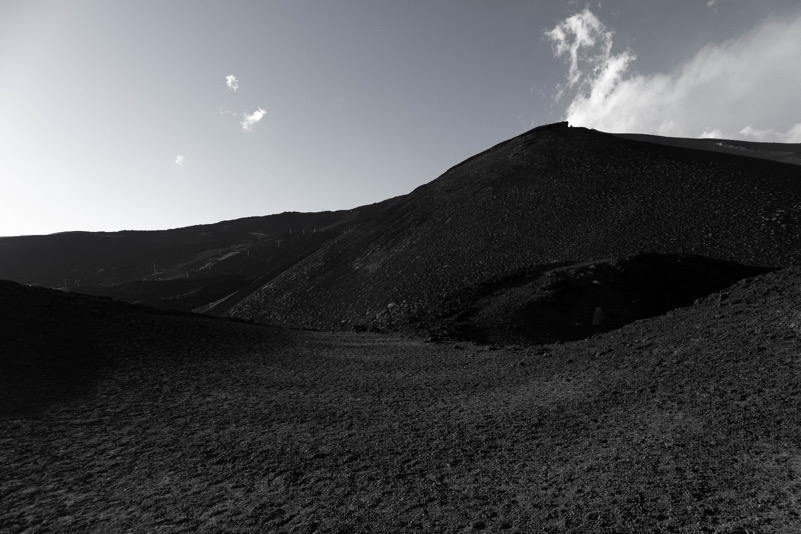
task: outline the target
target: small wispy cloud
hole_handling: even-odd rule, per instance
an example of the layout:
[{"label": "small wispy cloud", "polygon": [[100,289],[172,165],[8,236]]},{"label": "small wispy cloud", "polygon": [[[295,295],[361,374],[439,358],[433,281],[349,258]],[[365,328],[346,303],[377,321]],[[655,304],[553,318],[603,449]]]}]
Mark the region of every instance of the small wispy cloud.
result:
[{"label": "small wispy cloud", "polygon": [[248,132],[252,131],[253,127],[263,118],[267,111],[259,107],[257,110],[250,114],[243,114],[243,119],[240,123],[244,131]]},{"label": "small wispy cloud", "polygon": [[706,4],[709,9],[716,12],[717,10],[716,6],[717,2],[717,0],[708,0],[708,2]]},{"label": "small wispy cloud", "polygon": [[711,129],[706,129],[700,134],[699,138],[708,138],[721,139],[725,137],[725,135],[722,131],[718,129],[713,128]]},{"label": "small wispy cloud", "polygon": [[219,114],[222,115],[226,115],[237,116],[237,113],[234,112],[226,109],[221,106],[219,108]]},{"label": "small wispy cloud", "polygon": [[177,155],[175,160],[175,164],[181,166],[184,164],[184,156],[182,155]]},{"label": "small wispy cloud", "polygon": [[[612,53],[612,33],[587,7],[545,33],[545,37],[553,43],[554,57],[566,60],[569,67],[566,84],[558,87],[557,99],[569,90],[572,98],[563,117],[572,124],[612,132],[633,132],[682,137],[704,136],[763,141],[801,142],[801,116],[798,111],[798,95],[801,90],[801,69],[790,68],[801,54],[801,12],[790,18],[767,20],[740,38],[705,46],[692,58],[672,71],[643,74],[630,72],[629,68],[636,56],[629,50],[616,54]],[[710,8],[716,7],[717,1],[708,3]]]},{"label": "small wispy cloud", "polygon": [[238,90],[239,86],[239,82],[237,78],[232,74],[231,75],[227,75],[225,79],[226,80],[226,84],[229,90],[234,91],[234,92]]}]

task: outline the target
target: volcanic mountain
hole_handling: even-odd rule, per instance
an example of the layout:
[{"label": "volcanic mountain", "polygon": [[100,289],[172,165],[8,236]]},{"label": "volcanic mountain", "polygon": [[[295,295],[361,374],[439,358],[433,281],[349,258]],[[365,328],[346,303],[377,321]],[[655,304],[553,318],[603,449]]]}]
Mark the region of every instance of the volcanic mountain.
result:
[{"label": "volcanic mountain", "polygon": [[[538,128],[476,155],[408,195],[349,211],[277,215],[160,232],[76,233],[0,239],[0,277],[114,296],[137,302],[237,316],[236,320],[124,303],[107,298],[0,281],[0,489],[0,531],[453,532],[714,532],[722,534],[801,531],[801,386],[801,241],[801,167],[792,163],[796,148],[618,136],[560,124]],[[348,332],[322,332],[251,324],[251,320]],[[369,333],[366,329],[423,333],[429,338]]]},{"label": "volcanic mountain", "polygon": [[[431,321],[430,313],[455,296],[490,281],[500,282],[512,276],[522,285],[521,274],[540,265],[594,262],[624,257],[643,252],[701,256],[753,265],[776,266],[798,264],[801,252],[801,166],[707,150],[704,143],[684,143],[699,149],[633,140],[561,123],[537,128],[498,145],[459,164],[434,181],[388,203],[382,213],[334,239],[263,286],[231,309],[230,315],[268,323],[323,328],[400,326]],[[538,296],[518,294],[518,308]],[[651,284],[664,283],[659,276]]]},{"label": "volcanic mountain", "polygon": [[[796,165],[801,146],[608,134],[560,123],[534,129],[466,160],[410,194],[351,210],[319,213],[288,213],[157,232],[79,233],[0,238],[0,279],[72,290],[165,308],[237,317],[270,324],[321,329],[406,330],[494,342],[502,339],[533,343],[583,337],[683,305],[767,268],[797,264],[801,258],[801,166]],[[547,303],[557,300],[562,310],[552,313]],[[542,314],[560,321],[543,327]]]}]

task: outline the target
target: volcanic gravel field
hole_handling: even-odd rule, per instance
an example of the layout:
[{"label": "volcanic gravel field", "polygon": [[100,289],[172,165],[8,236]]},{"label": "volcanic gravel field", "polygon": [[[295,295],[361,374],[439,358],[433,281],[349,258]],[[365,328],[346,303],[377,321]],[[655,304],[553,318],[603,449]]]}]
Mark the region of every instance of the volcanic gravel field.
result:
[{"label": "volcanic gravel field", "polygon": [[791,268],[743,281],[690,306],[582,341],[502,350],[465,342],[427,343],[416,339],[369,334],[296,331],[153,310],[14,285],[3,287],[2,416],[0,426],[0,532],[388,532],[706,532],[736,534],[801,531],[801,268]]}]

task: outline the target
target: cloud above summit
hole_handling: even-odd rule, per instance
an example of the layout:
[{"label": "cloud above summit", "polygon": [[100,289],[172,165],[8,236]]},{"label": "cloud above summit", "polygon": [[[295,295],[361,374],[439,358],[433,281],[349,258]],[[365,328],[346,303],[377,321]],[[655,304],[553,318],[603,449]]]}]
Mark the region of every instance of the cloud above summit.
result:
[{"label": "cloud above summit", "polygon": [[239,82],[237,78],[233,75],[227,75],[225,79],[226,79],[226,86],[227,86],[229,90],[236,92],[239,88]]},{"label": "cloud above summit", "polygon": [[555,57],[564,60],[568,66],[567,83],[558,87],[557,100],[568,94],[572,97],[564,115],[571,124],[613,132],[632,132],[685,137],[711,136],[763,141],[801,142],[801,110],[798,106],[798,96],[801,92],[801,70],[794,67],[801,54],[801,13],[790,19],[766,21],[739,38],[704,47],[690,59],[671,72],[642,74],[632,70],[636,57],[631,50],[613,53],[613,34],[588,7],[565,20],[543,34],[552,44]]},{"label": "cloud above summit", "polygon": [[[567,88],[579,87],[581,91],[591,90],[593,80],[598,86],[614,80],[627,69],[629,63],[636,58],[629,50],[617,55],[612,55],[613,32],[608,29],[588,7],[582,11],[568,18],[546,33],[545,37],[552,42],[554,53],[557,58],[565,58],[569,65]],[[557,100],[563,93],[565,88],[561,88]]]}]

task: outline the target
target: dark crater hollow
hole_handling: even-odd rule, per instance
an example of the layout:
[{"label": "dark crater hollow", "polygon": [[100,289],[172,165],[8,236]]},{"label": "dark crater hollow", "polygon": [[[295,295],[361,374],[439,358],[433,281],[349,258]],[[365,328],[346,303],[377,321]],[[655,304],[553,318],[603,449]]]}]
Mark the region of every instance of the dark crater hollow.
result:
[{"label": "dark crater hollow", "polygon": [[644,253],[620,259],[576,263],[564,262],[527,268],[502,278],[490,280],[450,295],[435,312],[436,318],[428,327],[438,335],[490,344],[539,344],[578,340],[616,329],[640,319],[661,315],[673,309],[694,304],[696,300],[721,290],[742,279],[777,270],[771,267],[756,266],[692,255]]}]

